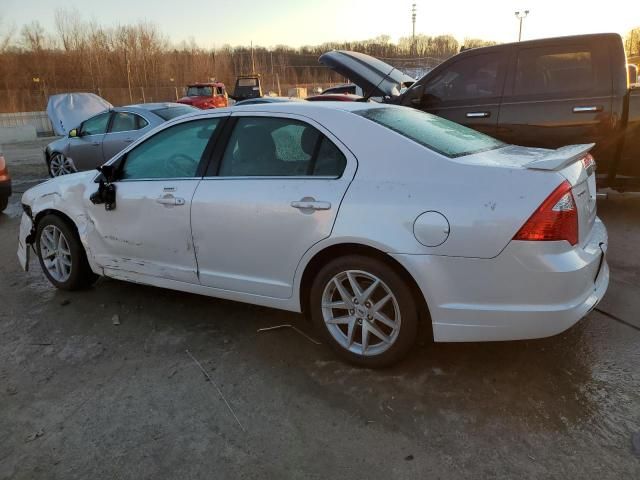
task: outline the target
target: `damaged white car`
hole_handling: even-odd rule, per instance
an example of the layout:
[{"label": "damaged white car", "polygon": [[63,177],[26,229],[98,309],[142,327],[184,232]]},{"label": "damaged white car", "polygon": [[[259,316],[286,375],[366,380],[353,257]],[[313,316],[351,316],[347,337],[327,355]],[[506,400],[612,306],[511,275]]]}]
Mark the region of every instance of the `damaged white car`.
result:
[{"label": "damaged white car", "polygon": [[415,342],[419,322],[427,322],[435,341],[482,341],[524,339],[554,335],[570,327],[595,307],[607,289],[609,272],[605,257],[608,233],[596,214],[594,161],[588,152],[592,145],[572,146],[552,151],[511,146],[455,123],[407,108],[350,102],[314,104],[295,102],[206,111],[171,121],[126,148],[97,172],[91,171],[55,178],[24,193],[18,257],[27,269],[31,247],[35,252],[50,283],[61,289],[85,289],[101,276],[306,313],[319,328],[328,343],[347,360],[368,367],[386,366],[402,358]]}]

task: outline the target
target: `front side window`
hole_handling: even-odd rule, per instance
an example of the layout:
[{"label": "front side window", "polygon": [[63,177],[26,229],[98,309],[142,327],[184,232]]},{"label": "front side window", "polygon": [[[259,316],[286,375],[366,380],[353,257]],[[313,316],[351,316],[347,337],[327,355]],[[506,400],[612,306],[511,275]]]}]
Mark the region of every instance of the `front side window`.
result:
[{"label": "front side window", "polygon": [[504,56],[501,52],[477,55],[459,60],[440,73],[426,85],[424,92],[434,102],[456,101],[494,97],[501,95],[502,85],[502,73],[504,69]]},{"label": "front side window", "polygon": [[190,178],[195,176],[204,151],[209,141],[213,135],[220,120],[219,118],[209,118],[177,124],[161,131],[127,153],[121,172],[120,178],[129,180],[136,179],[173,178]]},{"label": "front side window", "polygon": [[346,165],[346,158],[338,148],[317,129],[306,123],[291,119],[258,117],[241,117],[234,128],[222,160],[219,176],[324,176],[337,177],[341,175]]},{"label": "front side window", "polygon": [[544,47],[524,49],[518,52],[514,86],[514,94],[519,95],[554,94],[588,91],[593,89],[597,86],[598,80],[595,72],[592,52],[587,48],[567,47]]},{"label": "front side window", "polygon": [[503,143],[489,136],[440,117],[405,107],[378,107],[355,112],[356,114],[368,119],[400,134],[432,150],[451,158],[462,156],[502,147]]},{"label": "front side window", "polygon": [[82,125],[81,131],[83,135],[94,135],[103,134],[106,132],[109,120],[110,112],[105,112],[89,119],[85,121]]},{"label": "front side window", "polygon": [[113,133],[131,131],[141,129],[148,125],[148,122],[140,116],[129,112],[114,112],[110,132]]}]

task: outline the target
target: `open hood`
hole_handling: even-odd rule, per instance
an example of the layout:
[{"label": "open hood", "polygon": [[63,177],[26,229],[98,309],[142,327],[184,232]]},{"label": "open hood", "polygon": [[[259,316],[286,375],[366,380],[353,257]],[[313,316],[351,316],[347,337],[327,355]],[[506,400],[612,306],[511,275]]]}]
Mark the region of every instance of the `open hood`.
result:
[{"label": "open hood", "polygon": [[361,88],[366,96],[372,96],[395,97],[400,95],[402,88],[410,85],[416,80],[384,62],[368,55],[357,52],[335,50],[324,54],[319,57],[319,62],[324,65],[347,78]]},{"label": "open hood", "polygon": [[113,108],[113,105],[99,96],[92,93],[69,93],[63,94],[53,95],[49,97],[47,107],[47,114],[51,122],[55,134],[65,136],[70,130],[79,126],[83,121],[100,112]]}]

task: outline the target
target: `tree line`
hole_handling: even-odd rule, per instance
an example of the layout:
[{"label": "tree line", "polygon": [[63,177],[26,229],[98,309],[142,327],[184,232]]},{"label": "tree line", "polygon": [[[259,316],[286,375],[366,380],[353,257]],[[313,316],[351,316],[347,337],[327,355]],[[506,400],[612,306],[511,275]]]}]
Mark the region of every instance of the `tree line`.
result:
[{"label": "tree line", "polygon": [[[316,45],[297,48],[281,45],[270,48],[226,45],[213,49],[202,48],[194,40],[173,44],[156,24],[143,22],[113,26],[102,25],[93,20],[85,20],[75,11],[61,9],[56,11],[53,31],[48,31],[37,21],[12,29],[0,24],[0,111],[17,111],[28,107],[24,97],[33,97],[41,104],[47,94],[72,91],[90,91],[103,94],[109,101],[109,92],[128,90],[132,100],[139,100],[138,88],[147,93],[145,99],[170,99],[174,90],[177,94],[186,83],[216,79],[231,88],[237,75],[255,72],[262,74],[267,91],[281,86],[302,85],[324,86],[344,81],[340,76],[321,66],[316,59],[323,53],[332,49],[355,50],[385,59],[388,63],[413,65],[423,63],[434,65],[458,52],[462,46],[450,35],[405,37],[396,42],[384,35],[369,40]],[[476,46],[490,43],[469,38],[464,44]],[[121,103],[130,99],[124,98],[111,103]]]},{"label": "tree line", "polygon": [[[286,86],[325,86],[343,81],[341,77],[318,63],[317,59],[323,53],[333,49],[354,50],[380,58],[399,68],[431,67],[466,48],[489,45],[495,42],[468,38],[461,44],[451,35],[404,37],[393,43],[385,34],[369,40],[333,43],[295,48],[280,44],[271,48],[226,45],[213,49],[200,47],[194,40],[173,44],[155,23],[141,22],[107,27],[93,20],[85,20],[75,11],[60,9],[55,12],[53,31],[48,31],[37,21],[13,29],[0,23],[0,112],[42,109],[49,94],[73,91],[90,91],[100,94],[116,105],[131,101],[170,100],[188,83],[216,79],[231,88],[237,75],[255,72],[263,75],[263,83],[267,90],[276,90],[279,84],[287,95]],[[627,36],[625,44],[630,53],[640,52],[640,29],[635,29]]]}]

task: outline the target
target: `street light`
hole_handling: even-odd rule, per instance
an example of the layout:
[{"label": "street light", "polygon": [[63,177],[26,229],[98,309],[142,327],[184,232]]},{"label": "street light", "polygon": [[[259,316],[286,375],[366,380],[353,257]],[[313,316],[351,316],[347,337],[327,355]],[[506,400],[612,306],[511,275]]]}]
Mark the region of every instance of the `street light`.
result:
[{"label": "street light", "polygon": [[518,41],[521,41],[522,31],[522,27],[523,19],[529,14],[529,10],[525,10],[523,11],[517,11],[516,10],[515,15],[519,20],[519,30]]}]

